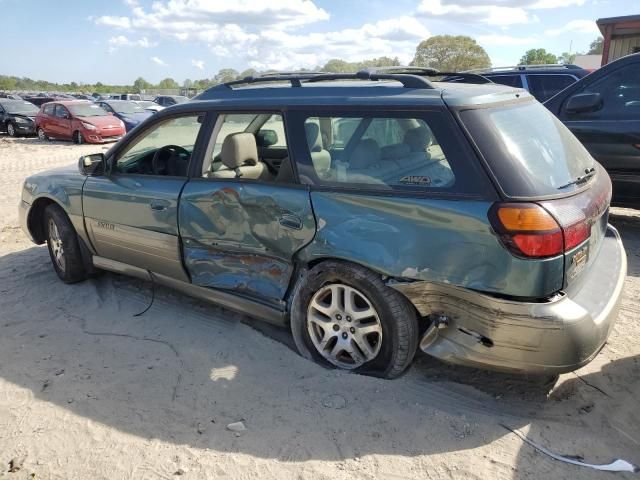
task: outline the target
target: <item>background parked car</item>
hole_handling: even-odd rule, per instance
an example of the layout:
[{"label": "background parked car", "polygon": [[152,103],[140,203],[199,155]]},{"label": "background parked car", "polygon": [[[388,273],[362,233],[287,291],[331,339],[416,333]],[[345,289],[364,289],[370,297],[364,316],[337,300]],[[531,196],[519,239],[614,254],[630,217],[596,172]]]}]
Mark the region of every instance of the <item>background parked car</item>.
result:
[{"label": "background parked car", "polygon": [[39,96],[34,96],[26,97],[25,100],[39,107],[45,103],[51,102],[56,100],[57,99],[51,96],[41,96],[37,95]]},{"label": "background parked car", "polygon": [[72,96],[76,99],[81,100],[85,100],[93,102],[95,100],[92,96],[83,94],[73,94]]},{"label": "background parked car", "polygon": [[48,103],[42,106],[36,117],[36,129],[39,139],[44,140],[51,138],[62,139],[72,139],[76,144],[86,143],[100,143],[119,140],[125,133],[125,125],[121,120],[109,114],[98,105],[79,100],[73,101],[61,101]]},{"label": "background parked car", "polygon": [[622,58],[605,66],[571,86],[546,102],[545,106],[559,118],[573,132],[589,151],[594,158],[606,168],[613,182],[613,204],[640,208],[640,54],[634,54]]},{"label": "background parked car", "polygon": [[511,67],[503,67],[488,69],[474,70],[467,72],[481,75],[495,83],[526,89],[540,102],[545,101],[575,82],[588,75],[589,71],[574,65],[561,65],[522,65]]},{"label": "background parked car", "polygon": [[23,100],[17,100],[0,98],[0,130],[5,132],[13,137],[19,135],[31,135],[35,134],[35,116],[38,112],[38,108],[31,103]]},{"label": "background parked car", "polygon": [[153,101],[147,100],[140,100],[134,102],[136,103],[144,109],[155,113],[156,112],[160,111],[166,107],[164,107],[158,104]]},{"label": "background parked car", "polygon": [[24,99],[20,96],[16,94],[4,93],[0,93],[0,98],[3,98],[17,100],[22,100]]},{"label": "background parked car", "polygon": [[135,102],[123,100],[110,100],[97,102],[103,109],[112,114],[124,122],[126,132],[134,128],[145,119],[153,115],[153,112],[147,111]]},{"label": "background parked car", "polygon": [[122,94],[118,96],[115,96],[111,99],[115,100],[119,99],[120,100],[126,100],[137,101],[142,99],[141,95],[139,94]]},{"label": "background parked car", "polygon": [[184,96],[172,95],[165,95],[161,96],[157,96],[153,101],[158,104],[164,107],[167,107],[178,104],[183,103],[189,100],[189,98]]}]

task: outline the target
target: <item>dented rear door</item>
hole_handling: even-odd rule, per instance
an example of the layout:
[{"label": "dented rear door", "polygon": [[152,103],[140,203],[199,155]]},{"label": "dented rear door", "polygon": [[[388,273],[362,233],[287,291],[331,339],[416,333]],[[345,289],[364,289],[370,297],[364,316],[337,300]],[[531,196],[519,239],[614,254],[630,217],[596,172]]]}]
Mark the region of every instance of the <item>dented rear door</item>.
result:
[{"label": "dented rear door", "polygon": [[283,299],[288,288],[296,252],[309,243],[315,235],[316,224],[312,211],[308,189],[304,186],[270,184],[247,181],[216,179],[193,179],[185,186],[180,200],[179,213],[180,234],[182,238],[184,263],[194,284],[223,290],[260,299],[278,305]]}]

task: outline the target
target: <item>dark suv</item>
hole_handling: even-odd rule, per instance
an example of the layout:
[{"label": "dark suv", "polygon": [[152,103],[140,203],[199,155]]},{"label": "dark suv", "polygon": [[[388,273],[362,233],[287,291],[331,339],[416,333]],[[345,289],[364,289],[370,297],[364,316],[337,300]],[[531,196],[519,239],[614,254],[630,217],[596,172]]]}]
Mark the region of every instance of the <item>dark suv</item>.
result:
[{"label": "dark suv", "polygon": [[109,151],[80,158],[80,172],[44,172],[25,180],[20,211],[22,226],[36,243],[48,242],[53,268],[64,282],[78,282],[98,268],[137,276],[275,323],[290,326],[299,353],[322,364],[392,378],[408,367],[417,348],[452,363],[520,372],[555,373],[576,369],[593,359],[605,343],[617,316],[626,272],[626,256],[617,232],[608,223],[611,183],[606,172],[557,118],[525,91],[489,83],[477,85],[428,81],[431,70],[397,68],[396,72],[363,71],[355,74],[299,74],[253,77],[212,87],[194,100],[167,108],[143,122]]},{"label": "dark suv", "polygon": [[526,89],[539,101],[543,102],[582,78],[588,75],[589,71],[574,65],[519,65],[519,66],[477,70],[473,70],[469,72],[481,75],[495,83]]},{"label": "dark suv", "polygon": [[603,67],[546,102],[545,106],[565,124],[585,146],[592,156],[606,168],[613,182],[613,201],[616,205],[640,208],[640,54],[634,54],[622,58]]}]

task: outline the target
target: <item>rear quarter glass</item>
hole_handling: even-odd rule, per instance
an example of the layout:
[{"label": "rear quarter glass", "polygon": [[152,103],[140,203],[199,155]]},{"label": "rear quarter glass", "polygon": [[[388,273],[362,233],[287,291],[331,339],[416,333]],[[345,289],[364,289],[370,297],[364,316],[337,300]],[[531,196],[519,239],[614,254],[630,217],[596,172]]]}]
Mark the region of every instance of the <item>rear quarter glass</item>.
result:
[{"label": "rear quarter glass", "polygon": [[582,188],[582,184],[565,186],[579,177],[594,166],[594,161],[590,154],[567,128],[541,104],[535,101],[524,101],[505,105],[464,110],[460,112],[460,117],[476,144],[505,195],[512,198],[539,198],[567,194]]}]

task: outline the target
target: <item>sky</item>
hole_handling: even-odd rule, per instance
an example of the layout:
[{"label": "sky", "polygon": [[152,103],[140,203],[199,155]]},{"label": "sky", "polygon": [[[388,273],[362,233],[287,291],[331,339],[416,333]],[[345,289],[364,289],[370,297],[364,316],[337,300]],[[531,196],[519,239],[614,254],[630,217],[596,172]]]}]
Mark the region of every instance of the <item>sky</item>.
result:
[{"label": "sky", "polygon": [[0,0],[0,16],[5,47],[0,54],[0,74],[21,76],[58,82],[130,84],[140,75],[154,84],[166,76],[181,81],[213,77],[219,69],[229,67],[241,71],[247,68],[284,70],[319,67],[332,58],[356,61],[381,56],[398,57],[406,65],[413,57],[417,44],[431,36],[444,34],[472,36],[487,51],[494,66],[515,65],[528,48],[543,48],[557,55],[565,51],[583,52],[599,34],[594,20],[605,17],[640,14],[640,0],[161,0]]}]

